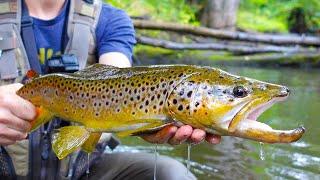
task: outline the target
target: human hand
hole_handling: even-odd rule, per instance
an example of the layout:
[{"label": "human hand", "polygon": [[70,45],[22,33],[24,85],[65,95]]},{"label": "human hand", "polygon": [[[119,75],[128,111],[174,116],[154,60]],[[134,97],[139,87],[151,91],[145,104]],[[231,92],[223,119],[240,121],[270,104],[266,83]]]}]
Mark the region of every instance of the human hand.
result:
[{"label": "human hand", "polygon": [[22,87],[22,84],[17,83],[17,84],[6,85],[4,86],[0,86],[0,145],[9,145],[13,144],[17,141],[25,139],[27,136],[27,132],[30,130],[31,126],[30,122],[36,117],[36,108],[29,102],[23,99],[15,93]]},{"label": "human hand", "polygon": [[183,143],[187,141],[193,144],[197,144],[201,143],[204,139],[208,142],[212,144],[219,144],[221,140],[221,136],[212,134],[209,134],[204,131],[200,129],[194,129],[189,125],[184,125],[180,127],[172,126],[174,125],[170,125],[165,127],[159,131],[153,134],[144,135],[140,136],[145,140],[152,143],[162,144],[164,143],[168,143],[172,145],[177,145]]}]

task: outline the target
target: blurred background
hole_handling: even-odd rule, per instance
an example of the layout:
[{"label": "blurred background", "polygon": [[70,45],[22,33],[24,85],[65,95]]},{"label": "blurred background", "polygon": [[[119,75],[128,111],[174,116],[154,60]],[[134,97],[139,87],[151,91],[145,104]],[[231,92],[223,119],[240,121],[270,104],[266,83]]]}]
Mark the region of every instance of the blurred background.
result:
[{"label": "blurred background", "polygon": [[[224,137],[222,143],[214,146],[204,143],[191,147],[191,170],[200,179],[320,179],[320,69],[320,0],[189,0],[108,0],[107,3],[125,10],[132,18],[135,26],[138,44],[135,49],[134,61],[135,65],[158,64],[187,64],[206,65],[220,68],[232,73],[270,82],[289,86],[292,92],[287,101],[275,105],[260,117],[259,121],[266,123],[276,129],[292,129],[300,125],[304,125],[307,131],[301,140],[291,144],[261,145],[257,142],[236,138]],[[122,138],[122,145],[114,151],[147,152],[154,153],[154,145],[145,142],[136,137]],[[157,151],[162,155],[167,155],[187,164],[187,145],[174,146],[160,145]]]}]

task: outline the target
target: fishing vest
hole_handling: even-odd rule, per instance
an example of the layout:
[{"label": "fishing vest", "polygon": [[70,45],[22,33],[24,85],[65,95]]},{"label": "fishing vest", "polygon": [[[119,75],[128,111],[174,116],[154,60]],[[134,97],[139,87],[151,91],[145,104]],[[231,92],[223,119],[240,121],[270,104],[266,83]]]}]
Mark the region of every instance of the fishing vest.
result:
[{"label": "fishing vest", "polygon": [[[57,179],[59,174],[57,171],[62,169],[64,174],[63,177],[80,177],[83,170],[76,169],[70,172],[70,170],[77,159],[82,158],[79,155],[72,160],[70,159],[63,163],[59,162],[52,152],[48,154],[43,153],[40,149],[47,148],[48,144],[43,144],[43,132],[39,130],[33,134],[33,138],[16,143],[16,144],[4,147],[0,147],[0,180],[2,176],[8,179],[14,179],[18,176],[28,176],[29,179]],[[20,83],[31,66],[26,49],[27,49],[21,37],[22,8],[22,0],[1,0],[0,5],[0,85],[16,83]],[[103,3],[99,0],[94,2],[87,0],[70,0],[67,27],[67,32],[68,40],[63,54],[72,54],[76,56],[78,60],[80,69],[82,69],[87,65],[96,63],[96,40],[95,31],[99,18]],[[51,159],[50,162],[43,161],[44,158]],[[53,124],[52,130],[56,126]]]}]

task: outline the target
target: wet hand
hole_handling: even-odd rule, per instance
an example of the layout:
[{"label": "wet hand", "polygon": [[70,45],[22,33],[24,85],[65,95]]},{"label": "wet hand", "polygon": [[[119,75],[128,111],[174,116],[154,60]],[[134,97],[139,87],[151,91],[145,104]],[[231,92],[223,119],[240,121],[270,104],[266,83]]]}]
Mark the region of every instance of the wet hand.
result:
[{"label": "wet hand", "polygon": [[22,84],[13,84],[11,85],[0,86],[0,145],[9,145],[13,144],[17,141],[25,139],[27,137],[27,133],[31,127],[30,121],[36,117],[36,110],[34,106],[29,102],[21,98],[20,96],[16,95],[16,91],[22,87]]},{"label": "wet hand", "polygon": [[149,142],[159,144],[168,143],[172,145],[177,145],[186,142],[188,142],[192,144],[198,144],[205,140],[210,143],[213,144],[219,144],[221,140],[221,136],[217,135],[209,134],[202,130],[198,129],[194,129],[190,126],[189,125],[185,125],[180,127],[172,126],[174,125],[170,125],[153,134],[140,136],[144,139]]}]

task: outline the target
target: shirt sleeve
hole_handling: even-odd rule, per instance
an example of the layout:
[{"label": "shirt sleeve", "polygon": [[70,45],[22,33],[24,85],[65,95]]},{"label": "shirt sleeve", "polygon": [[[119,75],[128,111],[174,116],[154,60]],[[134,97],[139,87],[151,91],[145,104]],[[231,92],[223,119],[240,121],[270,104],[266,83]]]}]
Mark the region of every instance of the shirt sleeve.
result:
[{"label": "shirt sleeve", "polygon": [[136,42],[135,37],[135,33],[132,21],[127,14],[123,11],[115,8],[109,5],[104,4],[101,12],[100,17],[96,31],[97,45],[97,51],[99,58],[103,53],[114,52],[118,52],[122,53],[127,56],[131,63],[132,63],[133,48]]}]

